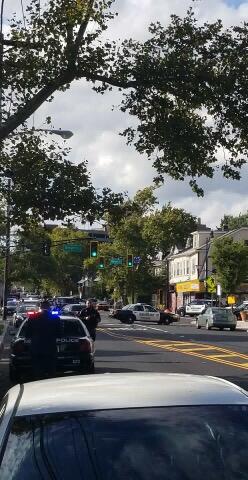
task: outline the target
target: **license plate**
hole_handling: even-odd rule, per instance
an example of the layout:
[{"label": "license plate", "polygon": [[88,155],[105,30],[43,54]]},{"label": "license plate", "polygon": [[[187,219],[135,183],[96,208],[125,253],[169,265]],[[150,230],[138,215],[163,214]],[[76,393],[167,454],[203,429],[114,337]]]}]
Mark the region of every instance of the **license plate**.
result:
[{"label": "license plate", "polygon": [[80,364],[80,360],[78,360],[74,359],[72,363],[75,364]]}]

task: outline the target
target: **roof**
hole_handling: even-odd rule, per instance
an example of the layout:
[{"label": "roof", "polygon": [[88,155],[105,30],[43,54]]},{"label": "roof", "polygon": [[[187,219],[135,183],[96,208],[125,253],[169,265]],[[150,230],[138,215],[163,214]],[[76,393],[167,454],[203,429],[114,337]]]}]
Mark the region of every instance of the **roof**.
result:
[{"label": "roof", "polygon": [[[151,373],[123,373],[121,374],[100,374],[96,375],[64,377],[25,384],[23,394],[16,415],[21,416],[33,414],[75,411],[87,411],[107,409],[170,406],[232,404],[248,404],[248,393],[239,387],[224,380],[213,377],[179,374]],[[17,386],[9,391],[10,398],[12,393],[16,395]]]}]

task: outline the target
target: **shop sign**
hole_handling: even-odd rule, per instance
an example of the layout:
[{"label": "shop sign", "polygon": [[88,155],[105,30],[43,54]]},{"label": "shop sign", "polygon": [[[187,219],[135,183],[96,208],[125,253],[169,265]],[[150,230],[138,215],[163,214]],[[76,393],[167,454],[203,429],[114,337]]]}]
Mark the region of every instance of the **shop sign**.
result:
[{"label": "shop sign", "polygon": [[205,292],[206,290],[204,283],[204,282],[197,280],[193,280],[191,281],[183,282],[176,284],[176,289],[177,293],[181,293],[200,292]]}]

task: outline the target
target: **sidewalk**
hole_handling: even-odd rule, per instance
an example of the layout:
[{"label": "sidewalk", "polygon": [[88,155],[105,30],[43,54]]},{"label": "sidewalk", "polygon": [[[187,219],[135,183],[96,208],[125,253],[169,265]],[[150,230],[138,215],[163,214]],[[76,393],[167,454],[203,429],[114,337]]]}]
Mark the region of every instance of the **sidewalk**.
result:
[{"label": "sidewalk", "polygon": [[2,353],[4,345],[4,341],[5,335],[7,331],[9,323],[9,319],[7,319],[3,322],[4,321],[0,321],[0,356]]},{"label": "sidewalk", "polygon": [[247,330],[248,332],[248,321],[237,321],[237,325],[236,329],[239,330]]}]

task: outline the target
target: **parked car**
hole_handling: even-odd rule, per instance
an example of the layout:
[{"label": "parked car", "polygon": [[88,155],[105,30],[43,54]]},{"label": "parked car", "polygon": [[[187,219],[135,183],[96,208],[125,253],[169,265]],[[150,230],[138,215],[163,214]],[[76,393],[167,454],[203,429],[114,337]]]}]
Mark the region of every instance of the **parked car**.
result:
[{"label": "parked car", "polygon": [[[94,344],[84,323],[78,318],[71,316],[60,316],[61,330],[61,337],[57,339],[57,372],[63,372],[72,371],[84,373],[94,373]],[[26,332],[26,326],[27,320],[25,320],[16,335],[11,344],[10,351],[10,360],[9,371],[11,381],[18,382],[24,377],[30,378],[32,374],[30,348],[31,341]],[[33,321],[35,321],[35,314],[33,314]]]},{"label": "parked car", "polygon": [[81,311],[85,308],[86,308],[86,304],[85,303],[79,304],[68,304],[63,307],[61,311],[61,315],[65,315],[63,314],[69,315],[78,316]]},{"label": "parked car", "polygon": [[56,305],[61,308],[68,304],[73,304],[80,303],[81,299],[77,296],[57,296],[59,297],[55,297],[54,302],[55,300]]},{"label": "parked car", "polygon": [[196,326],[199,330],[203,326],[209,330],[214,327],[219,328],[221,331],[225,328],[230,328],[231,331],[234,331],[236,329],[237,321],[236,317],[230,309],[223,308],[219,307],[209,307],[205,312],[197,317]]},{"label": "parked car", "polygon": [[23,322],[24,320],[28,318],[28,312],[35,312],[40,308],[37,306],[39,305],[26,303],[24,302],[25,303],[18,304],[16,311],[13,316],[13,326],[17,328],[19,328]]},{"label": "parked car", "polygon": [[196,316],[203,313],[206,309],[207,307],[214,306],[216,302],[214,300],[204,299],[197,299],[193,301],[190,304],[186,305],[185,310],[186,315],[192,316]]},{"label": "parked car", "polygon": [[8,302],[7,300],[6,308],[5,306],[7,315],[13,315],[16,311],[18,304],[19,303],[15,300],[9,300]]},{"label": "parked car", "polygon": [[96,308],[97,306],[97,310],[109,311],[109,308],[110,306],[108,302],[103,300],[98,300],[97,303]]},{"label": "parked car", "polygon": [[238,305],[239,306],[234,307],[232,311],[233,311],[234,315],[236,315],[237,319],[237,320],[241,320],[241,312],[243,311],[247,311],[248,309],[248,301],[243,301],[242,304]]},{"label": "parked car", "polygon": [[247,479],[248,463],[248,393],[232,383],[219,378],[189,375],[156,373],[111,374],[105,375],[68,377],[34,382],[16,386],[7,393],[0,406],[0,476],[1,480],[61,479],[65,480],[100,479],[110,480],[137,479],[141,480],[152,479],[195,480],[201,478],[215,480],[225,480]]}]

